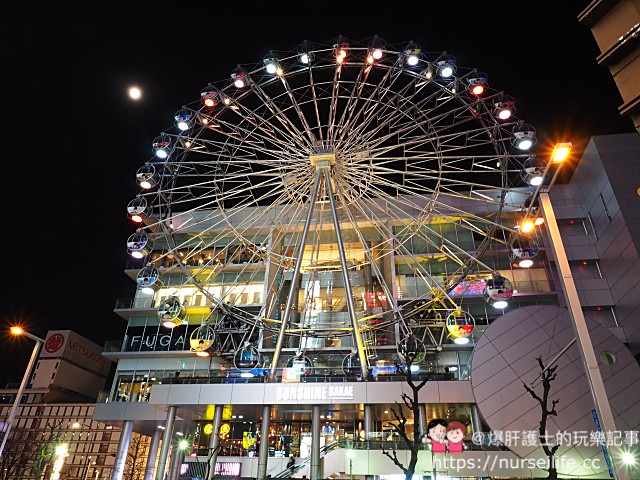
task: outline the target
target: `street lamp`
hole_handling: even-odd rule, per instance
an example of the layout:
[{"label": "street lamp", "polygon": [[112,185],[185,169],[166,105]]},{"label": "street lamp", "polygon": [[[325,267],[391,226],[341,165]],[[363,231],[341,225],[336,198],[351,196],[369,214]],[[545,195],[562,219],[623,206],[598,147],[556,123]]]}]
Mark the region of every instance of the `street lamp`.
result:
[{"label": "street lamp", "polygon": [[[535,202],[535,197],[539,194],[540,206],[547,229],[550,243],[555,258],[561,286],[565,297],[578,348],[585,370],[587,380],[595,406],[593,418],[598,418],[604,432],[616,432],[615,422],[591,339],[570,267],[549,194],[549,190],[557,178],[561,165],[569,156],[571,149],[571,143],[560,143],[555,146],[547,168],[553,163],[558,165],[550,184],[543,191],[539,186],[534,195],[531,204],[525,216],[527,218]],[[619,465],[620,461],[612,458],[615,480],[626,480],[630,478],[627,472]]]},{"label": "street lamp", "polygon": [[[88,437],[89,453],[92,453],[92,448],[95,440],[96,430],[92,428],[90,424],[89,425],[75,421],[71,426],[73,430],[78,429],[82,427],[89,429],[91,433],[90,440]],[[81,480],[85,480],[88,472],[88,466],[92,455],[87,455],[87,457],[83,464],[83,468],[81,476]],[[89,434],[86,436],[89,437]]]},{"label": "street lamp", "polygon": [[17,336],[22,335],[36,342],[30,359],[19,388],[11,410],[7,420],[5,432],[0,449],[0,455],[1,457],[9,436],[12,425],[14,421],[21,398],[28,382],[34,365],[38,355],[40,347],[44,342],[44,340],[25,331],[22,327],[17,326],[13,326],[9,329],[12,334]]}]

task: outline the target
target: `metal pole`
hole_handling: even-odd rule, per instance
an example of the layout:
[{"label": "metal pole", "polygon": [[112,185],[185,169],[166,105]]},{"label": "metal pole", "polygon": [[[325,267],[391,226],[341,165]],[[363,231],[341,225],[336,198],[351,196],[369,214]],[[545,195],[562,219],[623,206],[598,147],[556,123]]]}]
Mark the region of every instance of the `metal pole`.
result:
[{"label": "metal pole", "polygon": [[321,478],[320,461],[320,405],[313,405],[312,410],[312,430],[311,453],[310,480],[318,480]]},{"label": "metal pole", "polygon": [[259,454],[257,476],[257,480],[265,480],[266,478],[268,461],[269,435],[269,430],[271,409],[271,405],[264,405],[263,408]]},{"label": "metal pole", "polygon": [[[603,432],[616,432],[615,422],[591,339],[579,299],[577,291],[551,202],[548,191],[542,191],[539,197],[550,241],[555,257],[560,280],[580,353],[597,414],[601,423]],[[610,455],[615,479],[620,480],[630,480],[629,472],[622,467],[618,467],[619,462],[616,458],[617,451],[615,455]],[[614,446],[613,450],[618,450]]]},{"label": "metal pole", "polygon": [[149,448],[145,471],[144,480],[153,480],[154,471],[156,463],[159,445],[162,434],[162,430],[158,429],[157,428],[153,435]]},{"label": "metal pole", "polygon": [[165,473],[167,460],[171,443],[172,433],[176,415],[177,407],[175,406],[170,406],[168,413],[164,433],[162,439],[162,444],[156,470],[156,480],[163,480]]},{"label": "metal pole", "polygon": [[45,342],[37,337],[30,335],[26,335],[26,331],[22,333],[27,337],[37,341],[34,347],[27,367],[17,393],[8,418],[6,422],[6,428],[2,443],[0,446],[0,457],[1,457],[10,433],[11,428],[16,416],[18,407],[20,403],[23,393],[28,383],[33,367],[38,356],[39,351],[41,344]]},{"label": "metal pole", "polygon": [[214,422],[209,444],[209,452],[210,450],[208,469],[207,480],[213,480],[215,473],[215,467],[217,460],[220,441],[219,433],[222,421],[223,409],[223,405],[216,405],[214,415]]},{"label": "metal pole", "polygon": [[360,362],[360,366],[363,379],[368,378],[368,364],[359,328],[358,319],[356,318],[355,309],[348,271],[344,247],[341,235],[340,226],[337,214],[331,183],[329,168],[327,167],[320,169],[324,172],[327,188],[327,192],[330,202],[341,266],[343,275],[345,292],[345,299],[347,304],[353,332],[353,336]]},{"label": "metal pole", "polygon": [[129,420],[124,421],[120,439],[111,476],[111,480],[121,480],[123,475],[126,463],[128,450],[131,437],[133,430],[133,421]]},{"label": "metal pole", "polygon": [[371,434],[373,431],[373,424],[372,405],[368,404],[364,404],[364,422],[365,436],[365,440],[371,440]]},{"label": "metal pole", "polygon": [[318,170],[312,193],[308,210],[298,250],[298,257],[295,264],[294,271],[292,276],[291,287],[288,297],[285,311],[281,320],[281,325],[272,361],[270,373],[270,379],[275,380],[276,376],[277,366],[282,348],[285,334],[290,315],[291,308],[295,297],[297,296],[297,290],[296,285],[299,279],[300,271],[303,258],[304,247],[308,233],[316,200],[322,173]]}]

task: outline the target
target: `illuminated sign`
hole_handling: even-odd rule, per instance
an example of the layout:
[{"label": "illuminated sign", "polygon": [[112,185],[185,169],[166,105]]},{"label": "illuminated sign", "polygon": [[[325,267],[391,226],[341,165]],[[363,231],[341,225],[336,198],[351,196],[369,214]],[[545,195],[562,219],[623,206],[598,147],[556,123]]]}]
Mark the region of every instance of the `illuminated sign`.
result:
[{"label": "illuminated sign", "polygon": [[216,462],[215,467],[215,475],[226,476],[231,476],[236,477],[240,476],[241,466],[241,462]]},{"label": "illuminated sign", "polygon": [[354,387],[342,385],[330,386],[321,385],[319,386],[296,385],[298,386],[279,386],[276,390],[276,400],[280,401],[295,400],[354,400]]}]

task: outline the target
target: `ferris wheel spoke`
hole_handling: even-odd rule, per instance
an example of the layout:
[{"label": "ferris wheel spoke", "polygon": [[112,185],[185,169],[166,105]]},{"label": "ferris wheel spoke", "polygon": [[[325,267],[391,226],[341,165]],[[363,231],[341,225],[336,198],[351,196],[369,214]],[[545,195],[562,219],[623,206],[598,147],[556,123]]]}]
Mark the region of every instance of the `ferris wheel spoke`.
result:
[{"label": "ferris wheel spoke", "polygon": [[[307,152],[311,152],[313,144],[313,138],[311,137],[307,138],[290,119],[278,106],[268,94],[263,90],[259,84],[252,84],[252,90],[256,92],[257,96],[261,98],[265,106],[277,121],[278,120],[285,129],[290,134],[290,139],[302,149]],[[305,133],[310,133],[308,129]]]},{"label": "ferris wheel spoke", "polygon": [[308,71],[313,105],[316,118],[316,122],[318,133],[319,138],[321,142],[324,142],[324,135],[322,123],[320,118],[320,114],[318,102],[318,96],[314,79],[313,70],[310,65],[307,69]]},{"label": "ferris wheel spoke", "polygon": [[[347,151],[352,145],[351,139],[357,138],[360,130],[367,127],[374,115],[376,109],[381,103],[382,98],[389,91],[394,81],[399,77],[398,64],[402,62],[398,59],[391,68],[387,68],[384,76],[378,83],[376,88],[372,88],[368,97],[364,99],[357,115],[352,115],[355,110],[355,104],[349,117],[343,125],[341,129],[340,142],[342,143],[345,139],[344,137],[349,133],[349,137],[343,145]],[[390,81],[392,82],[386,87],[384,86]],[[379,94],[381,90],[383,94],[381,98]],[[361,121],[357,121],[362,117]]]},{"label": "ferris wheel spoke", "polygon": [[299,119],[302,124],[312,146],[316,143],[316,139],[302,110],[294,94],[290,87],[288,80],[283,76],[280,77],[292,105]]},{"label": "ferris wheel spoke", "polygon": [[[410,90],[415,87],[419,77],[414,77],[408,84],[401,88],[396,92],[391,90],[393,83],[387,88],[381,87],[382,93],[370,109],[366,113],[367,118],[354,128],[350,138],[361,138],[365,143],[374,135],[386,127],[386,123],[384,119],[384,115],[386,111],[390,111],[390,116],[401,110],[405,106],[400,103],[400,99],[405,97]],[[376,128],[370,130],[366,135],[361,133],[375,120]],[[385,97],[388,92],[393,93],[389,98]],[[418,94],[422,88],[418,87],[415,93]],[[397,79],[400,75],[394,75],[393,80]]]}]

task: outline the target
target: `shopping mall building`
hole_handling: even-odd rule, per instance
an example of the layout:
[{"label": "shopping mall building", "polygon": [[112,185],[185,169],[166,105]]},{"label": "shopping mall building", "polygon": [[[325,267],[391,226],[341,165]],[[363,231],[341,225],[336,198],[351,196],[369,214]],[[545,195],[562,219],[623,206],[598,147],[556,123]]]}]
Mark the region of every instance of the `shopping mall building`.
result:
[{"label": "shopping mall building", "polygon": [[[429,380],[419,392],[420,419],[405,411],[408,433],[426,434],[415,473],[425,478],[533,478],[547,475],[531,459],[545,459],[539,436],[540,409],[523,384],[541,391],[537,358],[558,368],[549,399],[558,399],[557,414],[546,426],[552,443],[558,443],[558,473],[573,478],[609,478],[609,466],[599,445],[592,397],[562,284],[575,283],[619,437],[608,445],[616,469],[621,450],[637,451],[640,426],[640,323],[636,315],[640,304],[640,134],[593,137],[582,154],[568,183],[557,183],[550,189],[551,207],[531,206],[539,221],[526,246],[515,243],[504,228],[486,229],[486,224],[518,226],[534,188],[512,189],[508,201],[493,209],[463,196],[449,198],[446,208],[438,204],[439,217],[420,227],[403,224],[401,214],[372,209],[376,218],[338,208],[341,239],[336,237],[328,205],[332,199],[326,183],[320,185],[308,235],[304,234],[305,216],[249,208],[219,220],[214,209],[173,215],[172,236],[150,228],[149,242],[128,244],[130,251],[142,250],[145,260],[131,263],[126,272],[138,287],[134,298],[118,300],[115,312],[127,323],[124,339],[107,343],[104,355],[118,364],[114,382],[95,408],[94,419],[123,428],[114,473],[124,459],[131,431],[149,437],[152,461],[144,479],[207,477],[209,461],[216,463],[216,474],[232,477],[397,478],[403,471],[381,452],[394,449],[406,466],[409,451],[391,426],[394,410],[410,390],[400,370],[411,354],[414,378]],[[452,440],[444,454],[427,441],[434,419],[464,424],[465,448],[457,453]],[[549,235],[551,221],[558,226],[571,274],[558,274],[555,249],[560,242]],[[404,208],[429,210],[428,198],[405,198]],[[303,262],[296,262],[298,246],[303,245]],[[470,267],[466,256],[481,259]],[[286,233],[278,234],[280,224],[287,224]]]}]

